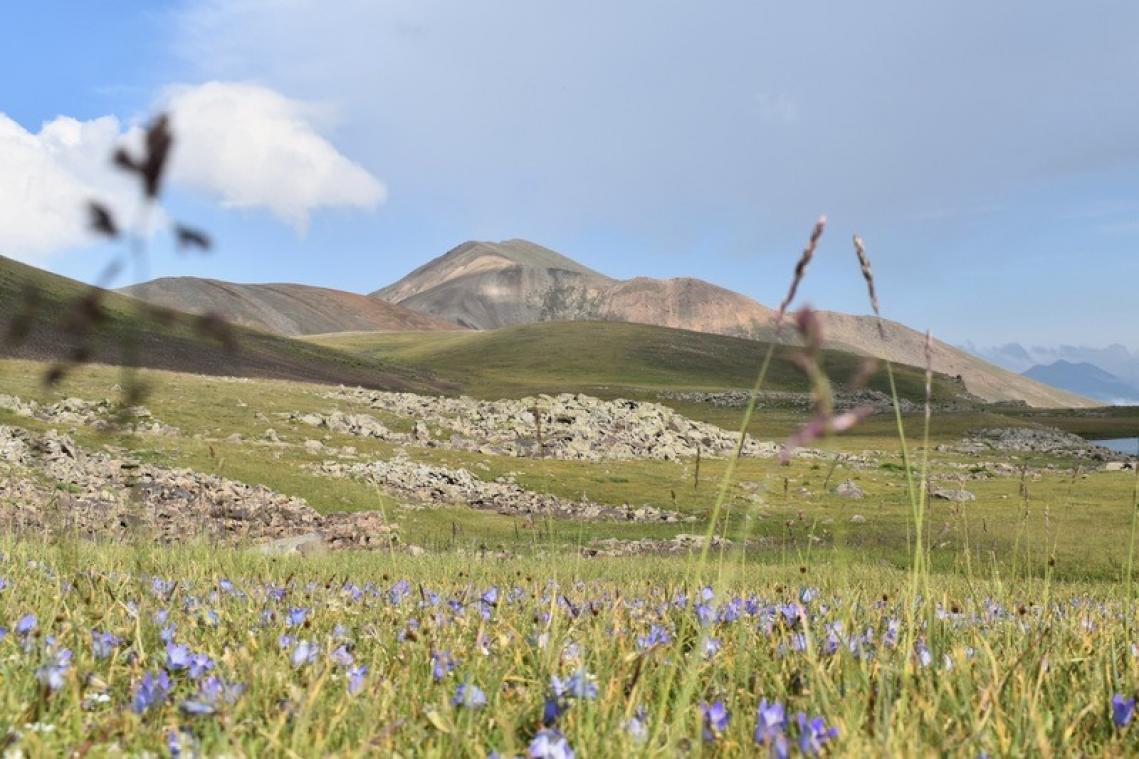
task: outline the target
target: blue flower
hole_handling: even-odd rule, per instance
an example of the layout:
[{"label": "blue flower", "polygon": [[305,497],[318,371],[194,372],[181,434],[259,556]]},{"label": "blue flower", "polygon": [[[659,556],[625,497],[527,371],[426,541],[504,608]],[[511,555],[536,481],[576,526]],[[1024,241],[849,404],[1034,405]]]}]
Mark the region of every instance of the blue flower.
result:
[{"label": "blue flower", "polygon": [[704,725],[703,734],[705,741],[712,742],[727,729],[730,722],[731,714],[722,701],[718,700],[712,704],[702,703],[700,707]]},{"label": "blue flower", "polygon": [[431,655],[432,661],[432,676],[435,681],[440,681],[450,672],[456,667],[456,662],[447,651],[433,651]]},{"label": "blue flower", "polygon": [[191,651],[186,645],[170,643],[166,644],[166,654],[165,665],[168,670],[173,671],[178,671],[188,669],[191,663]]},{"label": "blue flower", "polygon": [[639,637],[637,643],[638,648],[643,651],[651,649],[659,645],[665,645],[672,642],[672,638],[668,629],[659,625],[653,624],[648,634],[644,636]]},{"label": "blue flower", "polygon": [[339,645],[330,655],[330,657],[336,665],[346,667],[351,666],[354,662],[354,658],[345,645]]},{"label": "blue flower", "polygon": [[303,624],[310,610],[306,608],[295,607],[288,610],[286,617],[286,626],[290,627],[294,626],[298,626]]},{"label": "blue flower", "polygon": [[805,755],[811,756],[820,753],[825,744],[838,735],[838,729],[834,727],[827,728],[823,716],[817,716],[808,721],[805,713],[800,712],[797,716],[797,720],[799,728],[799,749]]},{"label": "blue flower", "polygon": [[292,652],[291,657],[292,666],[295,668],[301,668],[315,661],[319,652],[318,646],[308,641],[302,640],[297,643]]},{"label": "blue flower", "polygon": [[189,663],[189,675],[192,679],[196,680],[201,678],[214,668],[215,664],[207,654],[201,653],[195,653],[191,655]]},{"label": "blue flower", "polygon": [[575,754],[564,735],[559,730],[546,728],[540,731],[534,736],[527,749],[527,756],[533,759],[574,759]]},{"label": "blue flower", "polygon": [[551,685],[556,697],[561,698],[565,697],[591,700],[596,698],[598,691],[596,684],[592,682],[591,676],[583,669],[579,669],[567,679],[563,681],[555,675],[551,677]]},{"label": "blue flower", "polygon": [[32,612],[21,617],[17,622],[14,629],[17,635],[22,637],[27,635],[33,631],[37,626],[38,622],[36,615]]},{"label": "blue flower", "polygon": [[633,716],[624,723],[624,729],[635,743],[643,743],[649,738],[648,733],[647,716],[644,707],[638,707]]},{"label": "blue flower", "polygon": [[702,640],[702,650],[705,658],[713,658],[719,651],[721,647],[721,643],[718,639],[711,636],[705,636]]},{"label": "blue flower", "polygon": [[785,708],[780,702],[769,703],[765,697],[761,701],[757,710],[757,723],[754,735],[755,742],[760,745],[774,745],[775,740],[784,734],[786,726]]},{"label": "blue flower", "polygon": [[137,714],[141,714],[158,705],[162,704],[168,696],[171,686],[169,675],[164,671],[159,671],[157,676],[149,672],[145,674],[136,688],[132,701],[132,709]]},{"label": "blue flower", "polygon": [[347,671],[348,683],[347,687],[349,694],[354,695],[358,693],[364,686],[364,682],[368,672],[368,667],[365,663],[360,665],[351,667]]},{"label": "blue flower", "polygon": [[37,670],[37,678],[41,684],[46,686],[52,691],[57,691],[63,687],[66,674],[70,667],[72,653],[71,649],[63,649],[54,653],[46,664]]},{"label": "blue flower", "polygon": [[463,707],[470,709],[479,709],[487,704],[487,699],[485,693],[477,686],[469,682],[459,684],[452,699],[452,705]]},{"label": "blue flower", "polygon": [[1125,699],[1122,694],[1116,693],[1112,699],[1112,718],[1115,725],[1119,727],[1125,727],[1131,722],[1134,715],[1136,700],[1135,698]]},{"label": "blue flower", "polygon": [[96,659],[105,659],[109,657],[113,654],[115,648],[121,644],[121,639],[109,632],[101,632],[92,630],[92,647],[93,653]]},{"label": "blue flower", "polygon": [[195,698],[183,701],[180,705],[181,710],[186,713],[194,715],[206,715],[215,713],[221,706],[235,703],[244,692],[246,688],[245,684],[235,683],[228,683],[217,676],[211,676],[201,683]]}]

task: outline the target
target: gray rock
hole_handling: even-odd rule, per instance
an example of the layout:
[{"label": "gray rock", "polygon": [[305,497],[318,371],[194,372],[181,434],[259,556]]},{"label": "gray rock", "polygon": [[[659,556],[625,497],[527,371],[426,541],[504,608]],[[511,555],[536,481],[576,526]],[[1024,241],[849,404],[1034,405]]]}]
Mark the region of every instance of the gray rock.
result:
[{"label": "gray rock", "polygon": [[311,532],[299,535],[271,540],[256,547],[257,552],[269,555],[273,555],[297,553],[308,555],[323,553],[327,551],[327,547],[323,535],[316,532]]},{"label": "gray rock", "polygon": [[931,495],[933,498],[955,502],[967,502],[976,500],[975,495],[969,491],[962,489],[952,489],[941,488],[932,490]]},{"label": "gray rock", "polygon": [[861,499],[865,496],[863,491],[853,480],[845,480],[837,485],[832,491],[834,495],[846,499]]}]

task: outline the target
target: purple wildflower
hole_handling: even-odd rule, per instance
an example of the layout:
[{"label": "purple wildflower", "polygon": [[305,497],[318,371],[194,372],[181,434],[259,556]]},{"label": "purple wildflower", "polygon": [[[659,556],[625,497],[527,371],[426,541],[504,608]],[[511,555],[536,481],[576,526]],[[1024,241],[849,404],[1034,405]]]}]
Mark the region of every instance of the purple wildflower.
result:
[{"label": "purple wildflower", "polygon": [[291,657],[292,666],[299,669],[315,661],[320,650],[317,645],[308,641],[302,640],[297,643],[292,652]]},{"label": "purple wildflower", "polygon": [[64,680],[71,664],[72,653],[71,649],[63,649],[52,654],[50,660],[36,671],[37,678],[41,684],[46,686],[52,691],[60,690],[64,684]]},{"label": "purple wildflower", "polygon": [[477,686],[468,682],[457,685],[455,694],[452,699],[453,705],[470,709],[479,709],[487,704],[487,699],[485,693]]},{"label": "purple wildflower", "polygon": [[368,672],[368,667],[365,663],[357,666],[350,667],[347,672],[348,683],[347,687],[349,695],[355,695],[363,688],[365,679]]},{"label": "purple wildflower", "polygon": [[540,731],[534,736],[527,749],[527,756],[533,759],[574,759],[575,754],[564,735],[559,730],[546,728]]},{"label": "purple wildflower", "polygon": [[659,645],[666,645],[672,642],[672,637],[668,629],[659,625],[653,624],[648,634],[638,638],[637,645],[640,650],[645,651],[649,650]]},{"label": "purple wildflower", "polygon": [[330,655],[330,657],[336,665],[346,667],[351,666],[354,662],[354,658],[345,645],[339,645]]},{"label": "purple wildflower", "polygon": [[93,653],[96,659],[105,659],[109,657],[113,654],[115,648],[121,644],[121,639],[109,632],[101,632],[92,630],[92,647]]},{"label": "purple wildflower", "polygon": [[137,714],[141,714],[156,706],[160,705],[167,699],[171,686],[169,675],[164,671],[159,671],[157,676],[150,672],[145,673],[142,679],[137,686],[132,701],[132,709]]},{"label": "purple wildflower", "polygon": [[1112,717],[1114,724],[1118,727],[1126,727],[1133,719],[1136,703],[1136,698],[1125,699],[1122,694],[1116,693],[1113,697],[1111,702],[1112,710]]},{"label": "purple wildflower", "polygon": [[215,664],[207,654],[201,653],[195,653],[191,655],[189,662],[189,675],[192,679],[197,680],[203,677],[214,668]]},{"label": "purple wildflower", "polygon": [[591,700],[597,698],[598,690],[596,684],[592,682],[592,678],[584,669],[580,669],[563,681],[555,675],[551,677],[551,685],[556,697],[561,698],[570,698]]},{"label": "purple wildflower", "polygon": [[432,662],[432,676],[435,681],[440,681],[456,667],[456,662],[447,651],[433,651],[431,656]]},{"label": "purple wildflower", "polygon": [[712,704],[702,703],[700,707],[704,725],[703,736],[705,741],[712,742],[727,729],[730,722],[731,714],[721,700],[717,700]]},{"label": "purple wildflower", "polygon": [[801,712],[796,716],[799,728],[799,748],[804,755],[811,756],[819,754],[826,743],[839,735],[836,727],[827,728],[823,716],[816,716],[808,721],[806,714]]},{"label": "purple wildflower", "polygon": [[17,622],[14,629],[17,635],[23,637],[28,635],[37,627],[38,621],[35,613],[30,613],[21,617]]},{"label": "purple wildflower", "polygon": [[786,719],[784,706],[779,702],[769,703],[765,697],[761,701],[757,710],[757,723],[754,735],[755,742],[760,745],[774,745],[775,740],[784,734],[786,726]]},{"label": "purple wildflower", "polygon": [[191,662],[192,653],[186,645],[170,643],[166,644],[166,654],[165,665],[167,670],[174,671],[178,671],[189,669]]}]

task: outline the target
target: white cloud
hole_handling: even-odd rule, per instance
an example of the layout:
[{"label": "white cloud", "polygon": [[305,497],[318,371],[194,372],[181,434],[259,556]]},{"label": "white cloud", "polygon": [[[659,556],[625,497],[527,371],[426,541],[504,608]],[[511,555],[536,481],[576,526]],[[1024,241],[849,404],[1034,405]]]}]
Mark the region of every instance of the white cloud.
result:
[{"label": "white cloud", "polygon": [[[250,84],[211,82],[202,85],[171,87],[161,105],[171,111],[176,141],[170,169],[170,182],[207,193],[231,208],[264,208],[303,232],[311,212],[322,207],[343,206],[374,209],[385,199],[385,187],[366,170],[349,160],[315,130],[313,124],[324,120],[318,107],[286,98],[273,90]],[[60,115],[33,133],[0,112],[0,253],[31,261],[60,250],[92,243],[84,204],[95,198],[112,208],[122,225],[131,217],[135,196],[131,178],[112,168],[109,158],[117,143],[140,143],[141,127],[126,128],[114,115],[84,121]]]},{"label": "white cloud", "polygon": [[84,204],[96,196],[119,211],[128,195],[125,181],[114,176],[109,163],[109,155],[120,134],[120,123],[112,116],[81,122],[68,117],[59,117],[47,123],[36,133],[29,132],[7,116],[0,114],[0,253],[31,260],[57,250],[80,245],[90,240]]},{"label": "white cloud", "polygon": [[303,231],[310,213],[319,207],[344,206],[374,209],[387,197],[385,187],[367,171],[348,159],[316,132],[311,123],[321,116],[316,107],[287,98],[270,89],[253,84],[210,82],[198,86],[171,88],[168,98],[176,144],[171,170],[171,181],[217,195],[226,206],[240,208],[263,207]]}]

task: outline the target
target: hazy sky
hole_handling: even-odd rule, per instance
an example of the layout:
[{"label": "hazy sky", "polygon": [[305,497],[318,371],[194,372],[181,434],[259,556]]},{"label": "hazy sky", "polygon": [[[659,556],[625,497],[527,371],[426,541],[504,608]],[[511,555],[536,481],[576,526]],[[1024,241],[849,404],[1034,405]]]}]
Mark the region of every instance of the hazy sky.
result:
[{"label": "hazy sky", "polygon": [[7,72],[0,104],[0,252],[79,278],[91,278],[108,254],[82,231],[77,206],[94,192],[128,213],[129,193],[104,164],[109,150],[158,107],[172,109],[179,138],[166,205],[170,215],[206,227],[219,243],[210,258],[176,256],[163,235],[154,237],[150,275],[192,274],[244,281],[296,281],[362,291],[376,289],[463,240],[526,237],[615,276],[699,276],[775,304],[814,217],[827,213],[832,223],[803,293],[816,306],[864,313],[865,297],[849,241],[855,231],[868,241],[886,314],[955,343],[1139,344],[1139,2],[966,1],[845,3],[489,0],[482,2],[326,0],[88,3],[77,0],[7,6],[0,29],[0,67]]}]

